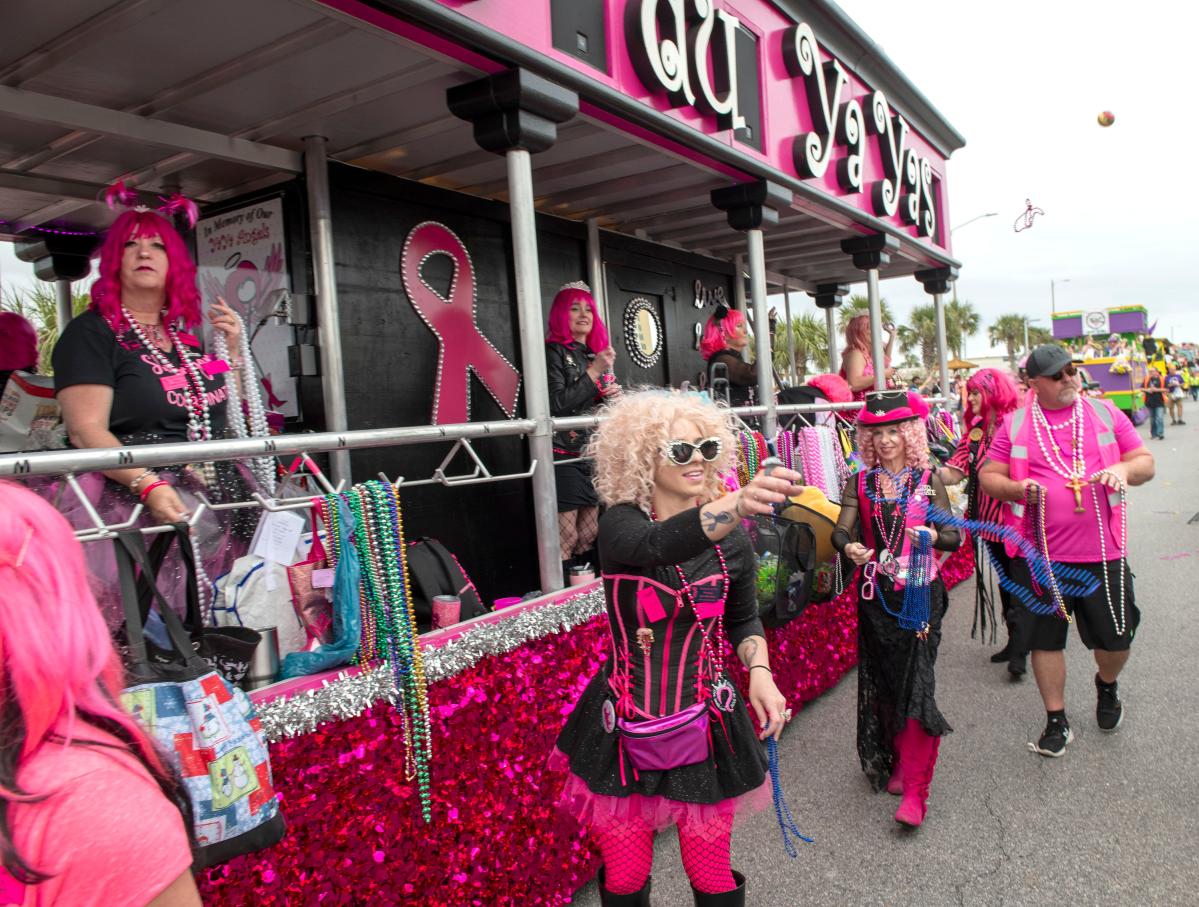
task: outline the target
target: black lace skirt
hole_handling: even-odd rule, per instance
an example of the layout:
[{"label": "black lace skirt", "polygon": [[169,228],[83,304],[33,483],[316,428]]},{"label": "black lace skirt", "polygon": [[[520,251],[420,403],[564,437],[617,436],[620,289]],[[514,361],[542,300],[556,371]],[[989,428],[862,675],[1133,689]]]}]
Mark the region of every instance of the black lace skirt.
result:
[{"label": "black lace skirt", "polygon": [[[936,705],[935,665],[942,634],[942,621],[948,602],[945,584],[938,578],[930,587],[930,628],[927,640],[921,640],[912,631],[900,629],[896,619],[884,610],[878,599],[858,602],[858,723],[857,746],[862,768],[875,790],[881,790],[887,783],[894,761],[893,740],[909,719],[916,719],[930,736],[942,736],[953,731]],[[900,603],[903,593],[894,591],[889,582],[884,580],[883,593],[889,602]]]}]

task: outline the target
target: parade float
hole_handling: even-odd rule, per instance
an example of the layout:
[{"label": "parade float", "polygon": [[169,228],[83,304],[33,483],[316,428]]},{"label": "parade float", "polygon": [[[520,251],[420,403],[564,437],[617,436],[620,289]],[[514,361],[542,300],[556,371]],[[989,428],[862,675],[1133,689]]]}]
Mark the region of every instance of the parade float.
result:
[{"label": "parade float", "polygon": [[1102,310],[1058,312],[1053,315],[1053,338],[1084,354],[1081,364],[1104,396],[1133,418],[1144,409],[1144,398],[1141,388],[1145,380],[1148,363],[1144,348],[1144,338],[1151,336],[1146,307],[1137,305],[1106,308]]}]

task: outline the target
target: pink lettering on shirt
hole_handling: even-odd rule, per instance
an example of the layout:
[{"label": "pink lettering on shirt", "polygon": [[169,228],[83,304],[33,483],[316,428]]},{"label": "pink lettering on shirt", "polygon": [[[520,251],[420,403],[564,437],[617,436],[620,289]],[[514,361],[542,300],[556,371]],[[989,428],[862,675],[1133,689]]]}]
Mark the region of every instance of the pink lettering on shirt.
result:
[{"label": "pink lettering on shirt", "polygon": [[165,375],[159,378],[161,384],[164,389],[168,391],[177,390],[186,386],[187,382],[186,376],[181,372],[178,373]]}]

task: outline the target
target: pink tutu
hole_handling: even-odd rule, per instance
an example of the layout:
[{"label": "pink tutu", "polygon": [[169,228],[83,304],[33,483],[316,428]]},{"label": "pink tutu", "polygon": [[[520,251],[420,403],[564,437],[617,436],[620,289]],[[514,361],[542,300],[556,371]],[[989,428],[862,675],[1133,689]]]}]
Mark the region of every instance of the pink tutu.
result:
[{"label": "pink tutu", "polygon": [[567,756],[555,747],[548,760],[547,767],[552,770],[566,772],[566,781],[557,805],[592,830],[643,822],[656,831],[677,824],[706,824],[717,818],[731,816],[737,819],[762,811],[772,805],[772,789],[769,781],[746,793],[712,803],[687,802],[656,795],[631,794],[627,796],[612,796],[593,793],[584,781],[571,771]]}]

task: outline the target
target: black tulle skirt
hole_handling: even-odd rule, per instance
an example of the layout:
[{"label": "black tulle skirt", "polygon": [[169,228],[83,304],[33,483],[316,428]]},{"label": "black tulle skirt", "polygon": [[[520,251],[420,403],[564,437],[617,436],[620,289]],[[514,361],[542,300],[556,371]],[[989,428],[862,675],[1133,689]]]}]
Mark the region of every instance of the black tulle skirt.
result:
[{"label": "black tulle skirt", "polygon": [[[878,599],[858,602],[858,723],[857,746],[862,768],[875,790],[881,790],[886,785],[894,762],[893,740],[909,719],[916,719],[930,736],[942,736],[953,731],[936,705],[935,665],[942,634],[942,620],[949,602],[944,584],[938,577],[930,586],[930,629],[926,640],[921,640],[912,631],[901,629],[895,618],[884,610]],[[895,592],[888,581],[882,581],[887,602],[901,602],[903,593]]]},{"label": "black tulle skirt", "polygon": [[720,714],[724,722],[711,718],[712,752],[706,761],[665,771],[642,771],[636,778],[627,762],[622,780],[617,733],[604,730],[603,703],[611,697],[604,672],[597,674],[580,697],[559,736],[551,767],[570,769],[561,805],[592,827],[639,818],[656,828],[683,821],[704,821],[716,815],[734,814],[763,808],[771,803],[770,786],[765,783],[767,764],[764,744],[757,740],[749,714],[739,694],[733,712]]}]

